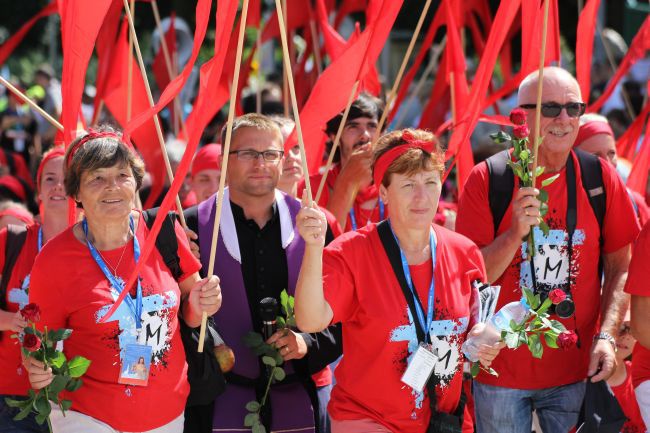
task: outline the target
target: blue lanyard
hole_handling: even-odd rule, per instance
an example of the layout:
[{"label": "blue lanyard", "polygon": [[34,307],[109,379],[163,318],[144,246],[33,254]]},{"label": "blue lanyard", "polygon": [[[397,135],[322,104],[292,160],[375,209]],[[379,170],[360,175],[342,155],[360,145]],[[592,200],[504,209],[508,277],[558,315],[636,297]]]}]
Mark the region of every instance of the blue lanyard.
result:
[{"label": "blue lanyard", "polygon": [[435,283],[436,248],[436,244],[433,232],[433,229],[430,229],[430,239],[429,239],[432,263],[432,277],[428,295],[428,305],[426,321],[425,321],[421,303],[413,284],[408,263],[404,253],[399,245],[399,241],[390,227],[391,231],[400,250],[400,254],[404,275],[409,288],[414,299],[414,303],[418,320],[424,332],[426,342],[431,343],[430,330],[433,320],[434,305]]},{"label": "blue lanyard", "polygon": [[42,226],[39,227],[38,236],[38,252],[40,253],[41,250],[43,245],[43,237]]},{"label": "blue lanyard", "polygon": [[[111,273],[106,264],[92,243],[88,239],[88,227],[87,220],[84,218],[82,225],[86,239],[87,245],[93,258],[98,265],[113,288],[120,294],[124,288],[125,282],[119,277]],[[142,291],[140,280],[138,277],[137,281],[136,298],[135,306],[131,296],[126,296],[124,300],[134,315],[137,330],[140,331],[142,327],[142,321],[141,317],[143,308]],[[130,227],[133,232],[133,241],[135,262],[138,262],[140,255],[140,248],[139,243],[135,234],[133,217],[131,215],[130,220]]]},{"label": "blue lanyard", "polygon": [[[352,230],[355,231],[358,229],[357,225],[354,208],[354,204],[349,213],[350,218],[351,222]],[[379,221],[382,221],[384,218],[384,204],[380,197],[378,201],[380,216]],[[370,222],[370,219],[367,221]]]}]

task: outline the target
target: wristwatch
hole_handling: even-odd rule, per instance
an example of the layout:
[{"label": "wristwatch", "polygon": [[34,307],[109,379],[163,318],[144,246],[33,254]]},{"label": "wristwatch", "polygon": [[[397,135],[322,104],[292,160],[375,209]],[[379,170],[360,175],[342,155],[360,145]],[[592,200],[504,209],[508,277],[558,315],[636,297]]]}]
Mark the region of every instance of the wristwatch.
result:
[{"label": "wristwatch", "polygon": [[617,347],[615,338],[610,334],[607,332],[600,332],[596,334],[595,334],[593,338],[594,341],[599,340],[605,340],[609,342],[612,346],[615,352],[617,351]]}]

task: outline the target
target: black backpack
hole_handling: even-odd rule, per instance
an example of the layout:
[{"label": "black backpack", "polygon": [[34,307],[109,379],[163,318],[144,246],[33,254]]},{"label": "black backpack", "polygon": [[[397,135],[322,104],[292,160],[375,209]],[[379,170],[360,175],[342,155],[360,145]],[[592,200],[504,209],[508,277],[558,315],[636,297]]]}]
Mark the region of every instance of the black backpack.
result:
[{"label": "black backpack", "polygon": [[[492,156],[486,160],[489,174],[489,185],[488,200],[493,219],[494,231],[495,238],[499,227],[512,199],[514,184],[514,173],[508,167],[506,162],[511,158],[508,150],[504,150]],[[582,185],[587,194],[590,204],[598,222],[600,233],[600,244],[603,244],[602,230],[606,207],[606,193],[603,182],[601,164],[598,157],[583,151],[574,149],[580,166]],[[567,183],[575,182],[575,175],[573,170],[567,170]]]},{"label": "black backpack", "polygon": [[[215,398],[225,390],[226,383],[216,358],[213,353],[214,339],[211,330],[215,328],[213,319],[208,317],[208,330],[205,336],[204,345],[205,349],[203,353],[198,353],[198,345],[200,329],[188,327],[183,320],[179,320],[179,327],[188,365],[188,381],[190,385],[190,393],[186,402],[187,407],[207,405],[213,402]],[[171,211],[164,220],[156,241],[156,246],[168,268],[176,280],[182,275],[178,253],[178,243],[174,226],[177,215]],[[150,230],[156,217],[158,208],[143,211],[143,218]]]},{"label": "black backpack", "polygon": [[[26,227],[17,225],[9,224],[7,227],[7,236],[5,246],[5,260],[1,275],[0,284],[0,309],[7,311],[6,293],[10,276],[19,255],[25,242],[27,233]],[[4,332],[0,332],[0,341],[5,333]]]}]

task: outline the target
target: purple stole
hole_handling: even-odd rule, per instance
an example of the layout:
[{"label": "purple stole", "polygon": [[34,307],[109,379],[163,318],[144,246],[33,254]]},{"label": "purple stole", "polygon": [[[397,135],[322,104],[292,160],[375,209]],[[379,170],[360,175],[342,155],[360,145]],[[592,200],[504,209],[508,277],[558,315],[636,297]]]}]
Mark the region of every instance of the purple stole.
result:
[{"label": "purple stole", "polygon": [[[214,273],[220,278],[223,301],[220,311],[213,316],[217,327],[225,342],[231,347],[235,354],[235,364],[232,372],[245,378],[256,379],[260,374],[258,357],[243,342],[244,336],[253,329],[252,320],[241,269],[241,259],[234,220],[230,204],[228,188],[224,192],[224,201],[215,261]],[[272,405],[272,432],[286,431],[315,433],[313,408],[308,394],[301,383],[281,384],[273,387],[269,393]],[[295,218],[300,208],[300,202],[276,190],[276,200],[281,223],[282,240],[287,259],[288,269],[288,284],[287,291],[290,295],[294,293],[304,251],[304,241],[295,229]],[[224,393],[215,400],[213,432],[240,432],[250,429],[243,426],[246,413],[245,404],[250,401],[256,400],[255,389],[229,383]],[[208,269],[209,254],[216,210],[215,195],[198,205],[198,219],[201,260],[204,269]],[[294,373],[291,363],[285,363],[285,371],[289,374]]]}]

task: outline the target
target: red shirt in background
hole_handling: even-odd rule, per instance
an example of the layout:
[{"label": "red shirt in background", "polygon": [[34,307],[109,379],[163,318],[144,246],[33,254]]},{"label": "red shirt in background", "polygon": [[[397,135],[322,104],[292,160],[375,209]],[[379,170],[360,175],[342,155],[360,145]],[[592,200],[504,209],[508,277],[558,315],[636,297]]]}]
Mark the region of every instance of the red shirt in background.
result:
[{"label": "red shirt in background", "polygon": [[[580,179],[580,165],[572,151],[576,173],[577,212],[578,220],[573,239],[573,255],[569,270],[566,225],[567,192],[565,167],[559,173],[559,178],[546,188],[549,195],[549,210],[545,220],[550,228],[549,236],[545,238],[539,229],[535,231],[537,250],[535,261],[537,281],[540,286],[549,290],[563,287],[569,278],[572,282],[571,291],[576,307],[575,317],[560,320],[570,330],[577,330],[582,344],[567,350],[545,349],[542,359],[534,359],[526,346],[515,350],[503,350],[491,365],[499,374],[499,378],[489,375],[480,375],[476,380],[490,385],[521,389],[538,389],[571,384],[586,378],[591,342],[599,319],[601,284],[598,269],[600,255],[599,236],[599,226]],[[488,198],[489,177],[487,165],[484,161],[473,168],[460,199],[456,227],[458,232],[467,236],[480,247],[488,246],[495,238]],[[603,253],[612,253],[631,243],[639,233],[638,223],[624,185],[611,165],[601,160],[604,187],[606,191],[606,213],[603,225]],[[510,265],[494,284],[501,286],[497,309],[510,302],[519,300],[522,296],[521,285],[532,287],[530,268],[525,258],[526,244],[522,243]],[[498,229],[497,237],[509,228],[512,216],[512,201]],[[539,183],[554,174],[544,174],[538,178]],[[515,178],[514,196],[519,183]]]},{"label": "red shirt in background", "polygon": [[[29,275],[38,252],[38,238],[39,224],[32,224],[27,227],[27,233],[25,241],[10,274],[2,277],[8,279],[6,298],[7,311],[14,313],[28,303]],[[10,338],[13,332],[4,330],[0,344],[0,372],[0,394],[7,395],[18,395],[25,396],[31,387],[22,364],[19,339]],[[4,267],[5,260],[7,233],[7,228],[0,230],[0,273]]]},{"label": "red shirt in background", "polygon": [[[135,343],[135,322],[131,311],[124,301],[113,316],[103,324],[98,322],[115,301],[117,292],[111,291],[107,280],[85,245],[75,238],[71,227],[59,236],[48,242],[35,262],[31,280],[30,300],[39,305],[42,313],[38,327],[53,329],[68,327],[74,331],[64,345],[64,352],[68,359],[80,354],[92,361],[83,381],[83,385],[79,390],[64,396],[73,402],[72,409],[97,419],[120,431],[147,431],[169,423],[183,413],[189,389],[184,351],[178,328],[178,314],[181,296],[179,288],[157,249],[153,250],[140,276],[143,294],[143,329],[147,344],[153,347],[148,385],[144,387],[118,384],[120,369],[120,351],[128,344]],[[175,226],[182,274],[180,281],[201,269],[200,262],[191,254],[185,234],[179,224]],[[128,242],[116,274],[126,281],[134,268],[133,242]],[[120,248],[100,253],[110,264],[117,264],[124,250]],[[141,219],[135,232],[142,248],[149,230]],[[130,293],[135,297],[135,287]]]},{"label": "red shirt in background", "polygon": [[[400,381],[408,361],[418,346],[415,328],[405,299],[377,232],[376,225],[372,224],[353,233],[347,233],[330,244],[325,250],[323,258],[324,293],[334,313],[333,322],[343,322],[343,357],[335,372],[337,381],[332,394],[328,410],[334,420],[372,419],[394,432],[407,433],[424,433],[427,427],[430,415],[429,402],[426,393],[417,393]],[[461,346],[473,321],[470,317],[473,290],[471,284],[474,280],[485,278],[482,257],[477,247],[466,238],[439,226],[433,226],[437,240],[437,250],[435,274],[435,310],[431,333],[436,338],[443,355],[435,367],[437,406],[439,411],[448,413],[454,411],[458,404],[462,385],[462,370],[463,358]],[[428,293],[432,275],[431,260],[410,267],[415,288],[426,312]]]},{"label": "red shirt in background", "polygon": [[646,431],[644,422],[641,416],[640,410],[637,402],[632,381],[632,363],[629,361],[625,361],[626,375],[625,381],[620,385],[611,387],[614,394],[625,415],[628,419],[621,429],[621,433],[645,433]]},{"label": "red shirt in background", "polygon": [[[646,297],[650,295],[650,284],[648,283],[647,268],[650,261],[650,222],[644,226],[636,242],[629,268],[625,288],[625,292],[631,295],[642,296]],[[638,343],[634,347],[632,373],[634,386],[635,388],[645,381],[650,380],[650,350]]]}]

